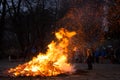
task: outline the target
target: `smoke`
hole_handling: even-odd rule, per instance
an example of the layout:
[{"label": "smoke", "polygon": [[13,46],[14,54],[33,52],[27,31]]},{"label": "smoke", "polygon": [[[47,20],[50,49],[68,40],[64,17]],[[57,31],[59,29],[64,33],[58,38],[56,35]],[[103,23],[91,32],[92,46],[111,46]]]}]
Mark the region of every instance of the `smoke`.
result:
[{"label": "smoke", "polygon": [[63,18],[62,18],[57,22],[58,28],[61,27],[63,27],[69,30],[71,30],[76,31],[77,35],[72,39],[74,40],[71,40],[71,47],[72,45],[71,49],[75,48],[73,47],[78,47],[76,48],[82,51],[80,52],[84,52],[82,50],[85,48],[94,48],[100,44],[98,43],[102,43],[102,42],[104,35],[102,27],[103,21],[103,7],[102,5],[98,3],[94,4],[96,2],[91,3],[93,2],[89,3],[86,3],[86,4],[79,7],[77,6],[78,7],[73,7],[69,9],[67,13],[65,14]]}]

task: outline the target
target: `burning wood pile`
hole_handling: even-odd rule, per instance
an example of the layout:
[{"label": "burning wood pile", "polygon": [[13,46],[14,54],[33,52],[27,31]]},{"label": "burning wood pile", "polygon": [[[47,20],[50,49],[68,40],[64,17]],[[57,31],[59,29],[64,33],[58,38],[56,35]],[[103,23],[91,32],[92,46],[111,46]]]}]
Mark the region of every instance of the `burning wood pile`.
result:
[{"label": "burning wood pile", "polygon": [[69,41],[75,34],[76,36],[76,32],[70,32],[63,28],[62,28],[57,32],[56,31],[55,35],[57,39],[57,41],[53,41],[48,45],[48,49],[47,49],[46,53],[38,53],[40,54],[36,56],[38,57],[32,57],[34,58],[30,61],[23,64],[21,64],[14,68],[9,69],[8,72],[9,73],[13,75],[14,76],[54,76],[65,73],[73,73],[75,71],[74,66],[69,63],[68,62],[68,50],[69,42],[71,41]]}]

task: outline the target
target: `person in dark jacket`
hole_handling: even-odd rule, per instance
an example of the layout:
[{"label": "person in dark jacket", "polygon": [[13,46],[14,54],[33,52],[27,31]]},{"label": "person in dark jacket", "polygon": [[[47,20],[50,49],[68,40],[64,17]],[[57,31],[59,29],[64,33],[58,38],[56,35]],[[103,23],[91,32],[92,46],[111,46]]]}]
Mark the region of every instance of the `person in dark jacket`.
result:
[{"label": "person in dark jacket", "polygon": [[90,51],[88,51],[87,60],[88,70],[92,70],[93,68],[93,64],[92,66],[93,59],[92,55]]}]

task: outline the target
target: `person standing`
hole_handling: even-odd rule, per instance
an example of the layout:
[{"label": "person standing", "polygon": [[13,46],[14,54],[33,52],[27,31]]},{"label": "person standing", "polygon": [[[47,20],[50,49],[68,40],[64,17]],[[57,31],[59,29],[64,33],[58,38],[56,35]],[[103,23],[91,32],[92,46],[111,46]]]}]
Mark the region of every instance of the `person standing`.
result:
[{"label": "person standing", "polygon": [[93,59],[92,54],[90,50],[90,48],[87,52],[87,61],[86,61],[88,66],[88,70],[92,70],[93,68],[93,64],[92,66]]},{"label": "person standing", "polygon": [[99,48],[98,48],[95,50],[95,54],[94,55],[96,63],[99,63],[99,57],[100,53],[99,52]]}]

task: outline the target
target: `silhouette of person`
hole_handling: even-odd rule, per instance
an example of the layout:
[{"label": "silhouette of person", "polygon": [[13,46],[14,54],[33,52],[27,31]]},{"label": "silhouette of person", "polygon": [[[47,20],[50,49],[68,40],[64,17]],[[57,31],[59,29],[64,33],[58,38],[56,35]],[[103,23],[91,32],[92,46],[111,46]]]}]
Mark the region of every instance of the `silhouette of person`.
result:
[{"label": "silhouette of person", "polygon": [[87,60],[88,70],[92,70],[93,68],[92,62],[93,60],[92,54],[89,50],[87,53],[88,55],[87,56]]}]

